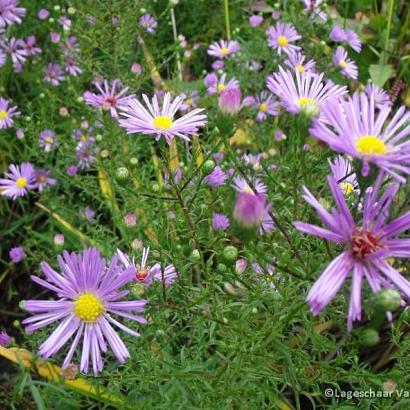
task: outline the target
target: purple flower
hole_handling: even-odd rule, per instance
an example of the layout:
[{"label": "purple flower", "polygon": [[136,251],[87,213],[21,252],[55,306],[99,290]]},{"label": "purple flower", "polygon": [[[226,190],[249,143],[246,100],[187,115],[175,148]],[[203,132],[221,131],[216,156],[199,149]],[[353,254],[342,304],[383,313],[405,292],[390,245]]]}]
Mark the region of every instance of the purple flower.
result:
[{"label": "purple flower", "polygon": [[347,42],[351,48],[357,52],[361,52],[361,42],[359,36],[352,30],[345,30],[338,26],[334,26],[329,36],[332,41],[337,42]]},{"label": "purple flower", "polygon": [[199,98],[199,92],[196,90],[190,90],[185,93],[183,93],[180,95],[183,99],[183,103],[180,108],[180,111],[185,112],[193,108],[196,108],[198,104]]},{"label": "purple flower", "polygon": [[274,266],[269,264],[270,265],[266,265],[266,269],[264,269],[257,263],[252,263],[252,265],[251,265],[253,269],[258,275],[264,284],[268,285],[270,289],[275,289],[275,286],[270,277],[272,277],[274,272]]},{"label": "purple flower", "polygon": [[316,75],[310,71],[301,73],[297,71],[293,73],[280,67],[279,71],[268,77],[267,82],[267,86],[269,90],[280,98],[282,106],[289,112],[295,114],[299,114],[302,110],[309,112],[318,113],[323,105],[324,102],[331,98],[346,94],[348,88],[335,85],[330,82],[322,82],[324,74]]},{"label": "purple flower", "polygon": [[347,195],[358,191],[358,182],[351,163],[350,161],[345,159],[343,156],[340,155],[332,162],[329,158],[328,161],[333,176],[339,184],[344,194]]},{"label": "purple flower", "polygon": [[50,38],[52,43],[57,43],[59,42],[61,38],[61,34],[57,32],[51,32],[50,34]]},{"label": "purple flower", "polygon": [[12,61],[15,67],[17,67],[17,68],[22,65],[26,62],[27,52],[25,48],[25,42],[21,39],[17,39],[13,36],[8,43],[4,43],[3,46],[6,51],[10,54]]},{"label": "purple flower", "polygon": [[112,81],[111,86],[109,84],[105,79],[101,84],[96,81],[95,85],[99,92],[99,94],[95,94],[87,91],[83,95],[85,103],[94,107],[101,108],[105,111],[109,111],[113,119],[118,119],[118,110],[125,110],[131,98],[135,96],[134,94],[128,95],[129,96],[124,95],[128,92],[129,87],[126,87],[117,94],[117,89],[120,85],[120,79],[116,79]]},{"label": "purple flower", "polygon": [[18,263],[23,260],[26,256],[26,255],[23,248],[24,247],[19,246],[12,248],[9,252],[9,256],[11,260],[15,263]]},{"label": "purple flower", "polygon": [[348,57],[348,55],[346,51],[343,47],[339,46],[336,50],[333,56],[333,62],[336,66],[340,68],[343,75],[348,78],[357,79],[358,75],[358,69],[356,63]]},{"label": "purple flower", "polygon": [[238,52],[240,49],[239,43],[236,41],[228,40],[230,41],[220,40],[219,43],[217,42],[209,46],[208,50],[207,51],[208,55],[210,55],[219,59],[223,59],[228,57]]},{"label": "purple flower", "polygon": [[267,186],[261,181],[257,178],[250,178],[252,187],[247,183],[245,179],[240,176],[235,176],[232,182],[232,186],[237,192],[242,193],[258,194],[262,194],[266,195],[267,193]]},{"label": "purple flower", "polygon": [[51,171],[50,170],[42,169],[38,169],[36,170],[35,171],[35,178],[38,191],[41,192],[49,185],[55,185],[57,184],[57,180],[53,178],[50,177],[51,173]]},{"label": "purple flower", "polygon": [[83,338],[80,370],[87,374],[91,360],[94,374],[103,370],[103,361],[101,352],[106,352],[108,343],[118,361],[123,364],[130,356],[126,346],[111,325],[113,324],[132,336],[140,336],[137,332],[120,323],[113,315],[123,317],[141,324],[148,323],[143,317],[128,312],[133,311],[139,313],[144,311],[146,300],[118,301],[129,293],[119,289],[132,280],[135,270],[131,267],[124,269],[118,264],[118,256],[114,256],[108,266],[96,248],[84,250],[82,254],[69,253],[65,251],[58,259],[61,273],[56,272],[48,263],[42,261],[41,268],[47,280],[31,275],[32,280],[38,284],[55,292],[58,296],[59,300],[29,300],[24,303],[25,310],[35,315],[22,321],[27,325],[26,332],[30,333],[57,321],[61,322],[47,339],[40,345],[39,354],[46,359],[54,355],[72,338],[72,344],[62,365],[63,370],[69,365],[79,345],[81,337]]},{"label": "purple flower", "polygon": [[39,146],[43,148],[45,152],[49,152],[55,149],[58,145],[54,131],[47,129],[41,132],[39,136]]},{"label": "purple flower", "polygon": [[66,169],[66,171],[67,175],[71,176],[71,177],[76,175],[78,171],[78,170],[77,166],[72,164],[73,165],[69,165]]},{"label": "purple flower", "polygon": [[321,19],[326,22],[327,20],[327,16],[325,12],[320,9],[323,0],[301,0],[304,2],[305,6],[305,11],[311,13],[312,13],[312,17],[316,17],[317,16]]},{"label": "purple flower", "polygon": [[8,347],[11,343],[12,342],[12,338],[8,335],[6,331],[1,331],[0,334],[0,346],[4,347]]},{"label": "purple flower", "polygon": [[58,23],[62,26],[63,30],[68,31],[71,27],[72,22],[71,21],[68,17],[64,16],[62,16],[58,19]]},{"label": "purple flower", "polygon": [[0,29],[4,29],[7,25],[20,24],[22,21],[20,17],[24,17],[26,13],[26,8],[17,7],[19,3],[19,0],[0,0]]},{"label": "purple flower", "polygon": [[295,29],[292,25],[280,22],[277,22],[276,27],[270,26],[266,33],[268,37],[268,45],[277,51],[279,55],[283,52],[282,51],[289,55],[290,54],[301,49],[301,47],[290,44],[293,42],[298,40],[302,38]]},{"label": "purple flower", "polygon": [[98,148],[91,144],[85,144],[81,142],[77,144],[76,149],[76,155],[78,159],[78,164],[79,168],[84,169],[89,169],[92,163],[96,161],[96,159],[95,155],[98,151]]},{"label": "purple flower", "polygon": [[233,115],[237,114],[241,107],[241,92],[239,88],[226,88],[221,92],[219,96],[218,103],[219,108],[224,114]]},{"label": "purple flower", "polygon": [[373,164],[391,175],[401,182],[405,183],[405,179],[398,173],[410,174],[410,142],[407,138],[410,134],[410,112],[403,107],[399,109],[390,121],[387,120],[392,108],[386,105],[377,110],[374,101],[363,93],[355,93],[352,98],[328,101],[321,109],[322,120],[314,119],[310,131],[312,136],[328,144],[332,150],[349,155],[362,161],[364,166],[364,175],[368,173],[369,164]]},{"label": "purple flower", "polygon": [[224,185],[225,182],[228,177],[228,175],[222,170],[220,166],[216,166],[211,173],[204,178],[204,182],[211,187],[214,188]]},{"label": "purple flower", "polygon": [[128,256],[118,249],[117,248],[117,253],[120,260],[127,269],[131,269],[134,276],[134,280],[148,287],[152,285],[154,281],[163,281],[165,285],[169,285],[173,283],[177,279],[178,275],[175,268],[172,264],[166,266],[163,272],[159,263],[154,264],[152,267],[148,267],[147,263],[149,251],[150,247],[147,248],[143,248],[142,253],[141,264],[136,264],[134,259],[130,260]]},{"label": "purple flower", "polygon": [[215,73],[211,73],[206,76],[203,83],[207,86],[207,90],[208,94],[212,95],[213,94],[220,93],[226,89],[233,89],[231,88],[239,89],[239,83],[234,77],[227,83],[225,83],[226,79],[226,73],[223,73],[219,80],[218,77]]},{"label": "purple flower", "polygon": [[43,8],[39,10],[37,15],[38,19],[43,20],[47,19],[50,14],[48,10]]},{"label": "purple flower", "polygon": [[290,54],[286,60],[284,62],[287,66],[301,73],[308,71],[314,71],[315,69],[315,64],[316,64],[314,60],[309,60],[306,64],[305,61],[306,57],[301,53],[300,52],[297,52]]},{"label": "purple flower", "polygon": [[60,64],[50,63],[45,70],[45,81],[49,83],[54,86],[58,86],[59,85],[61,81],[65,80],[65,78],[62,70]]},{"label": "purple flower", "polygon": [[29,163],[22,163],[21,166],[12,164],[9,167],[10,173],[5,172],[4,174],[6,178],[0,178],[0,194],[5,196],[10,197],[14,200],[18,197],[23,196],[27,194],[27,190],[36,188],[34,171],[34,167]]},{"label": "purple flower", "polygon": [[271,206],[267,201],[265,195],[261,194],[256,194],[245,192],[240,192],[236,199],[233,213],[233,217],[240,227],[247,229],[262,229],[267,231],[272,229],[273,226],[270,225],[269,218],[270,218],[268,214]]},{"label": "purple flower", "polygon": [[198,129],[206,124],[207,120],[206,115],[201,114],[205,109],[195,109],[179,118],[175,119],[174,117],[184,101],[179,95],[171,102],[171,94],[167,92],[164,97],[162,108],[159,107],[157,96],[155,94],[151,103],[144,93],[143,98],[147,108],[142,105],[140,101],[135,98],[130,99],[129,104],[121,114],[127,118],[119,120],[119,125],[126,129],[128,134],[140,133],[148,135],[155,135],[157,141],[163,136],[169,145],[174,137],[177,136],[185,140],[189,141],[191,135],[197,135]]},{"label": "purple flower", "polygon": [[334,26],[331,31],[329,35],[330,39],[335,42],[342,42],[346,41],[346,35],[345,30],[338,26]]},{"label": "purple flower", "polygon": [[263,159],[263,155],[261,154],[255,154],[257,155],[251,154],[243,154],[242,159],[245,163],[246,164],[252,166],[253,170],[258,171],[261,167],[261,160]]},{"label": "purple flower", "polygon": [[[4,53],[2,49],[0,49],[0,67],[4,66],[6,62],[6,54]],[[1,35],[0,37],[1,39]]]},{"label": "purple flower", "polygon": [[94,217],[95,215],[95,211],[88,207],[87,207],[80,211],[80,217],[86,221],[93,223],[97,221],[96,220]]},{"label": "purple flower", "polygon": [[24,47],[28,56],[32,56],[38,54],[39,54],[43,51],[40,48],[36,47],[35,48],[36,42],[36,37],[33,35],[27,37]]},{"label": "purple flower", "polygon": [[221,70],[223,69],[225,64],[223,60],[215,60],[212,64],[212,68],[215,70]]},{"label": "purple flower", "polygon": [[142,73],[142,66],[138,63],[133,63],[131,67],[131,71],[136,74],[138,75]]},{"label": "purple flower", "polygon": [[259,122],[265,121],[268,115],[275,116],[279,115],[279,108],[280,104],[274,100],[274,96],[269,93],[263,90],[257,97],[256,95],[253,105],[258,111],[257,113],[256,120]]},{"label": "purple flower", "polygon": [[69,57],[64,61],[65,71],[69,73],[70,75],[75,77],[82,73],[82,70],[79,66],[78,68],[77,62],[74,57]]},{"label": "purple flower", "polygon": [[228,217],[223,214],[215,213],[214,212],[212,219],[212,227],[217,231],[224,231],[228,229],[230,225],[230,223]]},{"label": "purple flower", "polygon": [[353,322],[361,319],[361,294],[362,282],[365,277],[374,293],[379,292],[383,287],[388,288],[395,286],[410,300],[410,283],[395,269],[385,260],[390,257],[410,258],[409,245],[409,239],[397,239],[398,235],[410,228],[410,211],[403,215],[387,223],[390,207],[399,188],[399,184],[390,184],[379,197],[379,192],[383,178],[383,171],[377,179],[375,187],[367,190],[365,194],[361,220],[356,222],[348,208],[341,189],[333,175],[328,177],[329,186],[337,206],[330,213],[320,204],[306,188],[304,198],[315,210],[326,228],[321,227],[299,221],[294,223],[295,227],[302,232],[341,244],[345,244],[348,248],[334,259],[328,266],[310,290],[307,297],[308,302],[314,315],[319,314],[323,308],[329,304],[350,274],[352,277],[351,294],[348,317],[348,329],[351,330]]},{"label": "purple flower", "polygon": [[18,112],[16,106],[8,108],[9,102],[10,101],[8,101],[2,97],[0,97],[0,129],[11,128],[14,124],[13,117],[18,116],[22,113]]},{"label": "purple flower", "polygon": [[385,90],[374,84],[368,84],[365,88],[365,92],[369,99],[373,99],[376,106],[376,107],[381,109],[384,106],[391,106],[392,102],[390,97]]},{"label": "purple flower", "polygon": [[16,137],[21,140],[22,139],[23,139],[25,135],[24,130],[20,128],[21,129],[17,129],[16,132]]},{"label": "purple flower", "polygon": [[263,22],[264,21],[263,16],[257,15],[252,15],[249,19],[249,23],[251,27],[255,27],[260,26]]},{"label": "purple flower", "polygon": [[140,18],[139,22],[140,26],[148,33],[150,34],[154,34],[156,29],[158,25],[157,21],[149,14],[145,14]]}]

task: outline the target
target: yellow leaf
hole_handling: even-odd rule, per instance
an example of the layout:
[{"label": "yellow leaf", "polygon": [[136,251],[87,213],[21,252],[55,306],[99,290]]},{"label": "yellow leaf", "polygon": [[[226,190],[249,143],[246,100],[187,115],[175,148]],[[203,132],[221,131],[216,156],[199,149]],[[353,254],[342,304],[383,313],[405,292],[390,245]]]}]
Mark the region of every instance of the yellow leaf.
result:
[{"label": "yellow leaf", "polygon": [[107,174],[103,169],[99,168],[98,173],[98,177],[101,191],[103,195],[108,201],[112,212],[118,212],[119,208],[113,191],[108,178]]}]

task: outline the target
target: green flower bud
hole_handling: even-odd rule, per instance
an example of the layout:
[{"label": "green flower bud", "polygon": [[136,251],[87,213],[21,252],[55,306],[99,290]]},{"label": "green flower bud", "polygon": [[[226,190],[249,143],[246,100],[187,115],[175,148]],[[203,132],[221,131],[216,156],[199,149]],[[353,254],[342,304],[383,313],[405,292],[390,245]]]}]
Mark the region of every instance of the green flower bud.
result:
[{"label": "green flower bud", "polygon": [[153,192],[155,193],[160,191],[160,189],[161,189],[159,184],[157,183],[153,183],[151,186],[152,193]]},{"label": "green flower bud", "polygon": [[221,274],[225,273],[227,270],[227,268],[225,264],[221,263],[220,262],[217,266],[217,272]]},{"label": "green flower bud", "polygon": [[191,252],[190,257],[191,261],[195,262],[199,262],[201,258],[201,255],[198,249],[195,249]]},{"label": "green flower bud", "polygon": [[138,298],[144,295],[145,291],[145,288],[143,284],[139,283],[133,283],[130,287],[130,294],[135,297]]},{"label": "green flower bud", "polygon": [[223,252],[223,256],[226,261],[232,263],[236,261],[238,257],[238,249],[233,246],[228,246],[224,248]]},{"label": "green flower bud", "polygon": [[131,166],[137,166],[139,162],[138,158],[134,157],[130,158],[129,162]]},{"label": "green flower bud", "polygon": [[209,159],[208,160],[204,162],[202,167],[205,173],[207,173],[207,174],[213,171],[215,167],[215,162],[213,160]]},{"label": "green flower bud", "polygon": [[115,172],[115,176],[117,180],[122,182],[127,181],[130,175],[130,174],[127,168],[123,167],[118,167]]},{"label": "green flower bud", "polygon": [[387,311],[394,311],[400,307],[401,298],[400,294],[397,290],[393,289],[383,289],[377,293],[373,297],[373,301],[375,308],[380,310]]},{"label": "green flower bud", "polygon": [[100,157],[104,159],[108,158],[109,156],[109,151],[105,149],[100,152]]},{"label": "green flower bud", "polygon": [[380,341],[380,337],[378,332],[374,329],[367,328],[369,329],[367,329],[362,330],[359,334],[359,342],[361,346],[370,347],[376,346]]}]

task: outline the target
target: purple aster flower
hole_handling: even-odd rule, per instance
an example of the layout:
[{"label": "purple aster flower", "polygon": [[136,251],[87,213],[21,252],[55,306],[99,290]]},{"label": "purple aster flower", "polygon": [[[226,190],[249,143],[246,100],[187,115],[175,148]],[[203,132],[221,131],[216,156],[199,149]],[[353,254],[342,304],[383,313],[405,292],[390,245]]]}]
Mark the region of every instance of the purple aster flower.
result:
[{"label": "purple aster flower", "polygon": [[6,62],[6,55],[0,47],[0,67],[4,66]]},{"label": "purple aster flower", "polygon": [[361,41],[357,33],[352,30],[347,30],[346,33],[346,40],[350,47],[354,50],[359,53],[361,50]]},{"label": "purple aster flower", "polygon": [[199,100],[199,94],[198,90],[191,90],[184,93],[180,95],[183,100],[183,102],[180,108],[180,111],[185,112],[191,109],[196,108]]},{"label": "purple aster flower", "polygon": [[54,239],[54,244],[57,246],[63,246],[65,241],[65,238],[63,234],[59,233],[60,234],[55,234]]},{"label": "purple aster flower", "polygon": [[265,269],[264,269],[257,263],[252,263],[251,265],[253,270],[258,274],[259,278],[261,278],[263,282],[264,283],[269,286],[270,289],[275,289],[275,286],[272,281],[269,277],[272,277],[274,272],[274,266],[269,264],[268,265],[267,264]]},{"label": "purple aster flower", "polygon": [[230,225],[230,223],[228,217],[223,214],[218,213],[214,213],[212,219],[212,226],[214,230],[219,231],[224,231],[228,229]]},{"label": "purple aster flower", "polygon": [[275,10],[274,12],[273,10],[271,17],[275,20],[276,20],[280,19],[281,15],[282,15],[280,11],[279,10]]},{"label": "purple aster flower", "polygon": [[43,51],[40,48],[36,47],[35,48],[36,42],[36,37],[33,35],[29,35],[31,36],[28,36],[24,44],[24,47],[28,56],[32,56],[38,54],[39,54]]},{"label": "purple aster flower", "polygon": [[62,45],[61,43],[61,48],[64,55],[68,57],[74,57],[80,52],[80,48],[76,37],[74,36],[70,36]]},{"label": "purple aster flower", "polygon": [[27,190],[36,188],[34,171],[34,167],[29,163],[22,163],[19,167],[19,165],[10,164],[9,169],[10,173],[4,172],[5,178],[0,178],[0,194],[5,196],[10,197],[14,200],[18,197],[25,196],[27,192]]},{"label": "purple aster flower", "polygon": [[239,42],[230,40],[229,41],[221,40],[220,39],[219,43],[217,42],[209,46],[209,47],[207,51],[208,55],[210,55],[219,59],[223,59],[228,57],[234,54],[240,50]]},{"label": "purple aster flower", "polygon": [[57,43],[59,42],[61,38],[61,34],[57,32],[51,32],[50,35],[50,39],[52,43]]},{"label": "purple aster flower", "polygon": [[150,247],[147,248],[143,248],[142,253],[141,264],[136,264],[134,259],[130,260],[128,256],[118,249],[117,248],[117,253],[120,259],[120,260],[127,269],[131,269],[133,273],[134,280],[148,287],[152,285],[154,281],[163,281],[165,285],[169,285],[173,283],[177,279],[178,275],[175,268],[172,264],[166,266],[163,272],[159,263],[155,263],[152,267],[148,267],[147,263],[149,251]]},{"label": "purple aster flower", "polygon": [[214,160],[218,162],[222,162],[224,160],[225,156],[224,152],[218,152],[214,154],[213,155]]},{"label": "purple aster flower", "polygon": [[118,119],[118,110],[126,108],[131,98],[135,97],[135,93],[127,96],[125,95],[128,91],[130,87],[126,87],[117,94],[117,89],[120,85],[120,79],[116,79],[112,81],[111,86],[109,84],[105,79],[101,84],[97,82],[94,84],[100,93],[96,94],[86,91],[83,96],[85,103],[94,107],[101,108],[105,111],[109,111],[113,119]]},{"label": "purple aster flower", "polygon": [[343,75],[348,78],[357,79],[358,75],[358,69],[356,63],[348,57],[348,55],[346,51],[343,47],[339,46],[336,50],[333,56],[333,62],[336,66],[340,68]]},{"label": "purple aster flower", "polygon": [[96,222],[95,215],[95,211],[88,207],[86,207],[80,211],[80,217],[86,221],[93,223]]},{"label": "purple aster flower", "polygon": [[224,114],[233,115],[237,114],[241,107],[241,92],[239,88],[227,88],[220,92],[218,103],[219,108]]},{"label": "purple aster flower", "polygon": [[21,39],[17,39],[13,36],[9,41],[8,43],[4,43],[3,46],[5,50],[9,53],[13,63],[15,67],[22,65],[26,62],[27,52],[25,48],[25,42]]},{"label": "purple aster flower", "polygon": [[271,206],[267,201],[266,196],[262,194],[256,194],[245,192],[240,192],[236,199],[233,213],[233,217],[240,227],[247,229],[259,229],[260,232],[269,231],[273,228],[273,222],[271,225],[271,220],[269,213]]},{"label": "purple aster flower", "polygon": [[78,141],[78,145],[88,146],[89,145],[94,143],[96,138],[92,136],[93,129],[92,127],[88,127],[88,122],[86,127],[78,128],[74,129],[74,138]]},{"label": "purple aster flower", "polygon": [[59,85],[61,81],[65,80],[65,78],[62,70],[60,64],[51,63],[49,64],[48,64],[45,70],[45,81],[49,83],[54,86],[58,86]]},{"label": "purple aster flower", "polygon": [[328,266],[310,290],[307,297],[308,302],[314,315],[319,314],[323,308],[329,304],[350,274],[352,277],[351,294],[348,317],[348,329],[351,330],[354,321],[361,320],[361,296],[362,280],[366,278],[373,292],[379,292],[382,287],[389,288],[394,285],[410,300],[410,283],[395,269],[385,260],[390,257],[410,258],[409,245],[409,239],[397,239],[399,234],[410,228],[410,211],[403,215],[387,223],[390,207],[399,188],[399,184],[390,184],[379,197],[379,192],[383,177],[383,171],[377,179],[375,187],[367,190],[365,195],[361,220],[356,222],[348,208],[341,189],[333,175],[328,177],[329,186],[337,206],[330,213],[320,204],[306,188],[304,198],[316,211],[326,228],[321,227],[299,221],[294,223],[295,227],[302,232],[341,244],[346,244],[347,249],[334,259]]},{"label": "purple aster flower", "polygon": [[248,261],[245,259],[238,259],[235,264],[235,270],[237,274],[241,274],[247,269],[248,265]]},{"label": "purple aster flower", "polygon": [[224,185],[225,182],[228,177],[228,175],[222,170],[220,166],[216,166],[211,173],[207,175],[204,179],[204,182],[211,187],[214,188]]},{"label": "purple aster flower", "polygon": [[355,192],[358,193],[358,183],[356,175],[353,171],[352,163],[340,155],[332,162],[329,158],[328,161],[333,176],[339,184],[344,194],[348,195]]},{"label": "purple aster flower", "polygon": [[391,107],[384,106],[376,111],[374,100],[362,93],[356,93],[346,100],[342,99],[329,101],[321,107],[322,120],[314,119],[310,131],[312,136],[328,144],[332,150],[349,155],[362,161],[364,166],[364,176],[368,173],[369,164],[372,163],[400,181],[404,183],[405,179],[398,172],[410,175],[410,142],[407,138],[410,134],[410,112],[402,106],[389,122],[387,119],[391,111]]},{"label": "purple aster flower", "polygon": [[135,213],[131,212],[128,212],[123,218],[124,223],[127,227],[131,228],[136,226],[137,219],[137,215]]},{"label": "purple aster flower", "polygon": [[164,172],[164,187],[167,189],[171,189],[174,185],[178,185],[182,179],[183,173],[182,169],[179,167],[174,171],[172,172],[171,177],[168,172]]},{"label": "purple aster flower", "polygon": [[288,57],[284,62],[287,66],[301,73],[308,71],[315,71],[315,64],[316,64],[314,60],[309,60],[309,61],[305,63],[306,58],[303,54],[299,52],[291,53]]},{"label": "purple aster flower", "polygon": [[316,17],[317,16],[321,19],[326,22],[327,21],[327,17],[326,13],[322,10],[321,11],[321,6],[323,2],[323,0],[301,0],[304,2],[305,6],[305,11],[311,13],[312,13],[312,17]]},{"label": "purple aster flower", "polygon": [[239,89],[239,83],[234,77],[226,83],[226,73],[223,73],[220,78],[214,73],[210,73],[204,78],[204,83],[207,87],[207,91],[210,95],[214,94],[219,93],[219,94],[226,89]]},{"label": "purple aster flower", "polygon": [[133,63],[131,67],[131,71],[136,74],[139,75],[142,73],[142,66],[138,63]]},{"label": "purple aster flower", "polygon": [[13,247],[9,252],[9,256],[13,263],[18,263],[23,260],[26,256],[23,247],[19,246],[15,247]]},{"label": "purple aster flower", "polygon": [[261,160],[263,159],[263,155],[261,154],[243,154],[242,159],[243,160],[245,164],[249,165],[254,169],[252,170],[258,171],[261,167]]},{"label": "purple aster flower", "polygon": [[78,170],[77,166],[72,164],[73,165],[69,165],[66,169],[66,171],[67,175],[71,176],[71,177],[76,175],[78,171]]},{"label": "purple aster flower", "polygon": [[2,97],[0,97],[0,129],[11,128],[14,124],[13,117],[18,116],[22,113],[18,112],[16,106],[8,108],[9,102],[10,101],[8,101]]},{"label": "purple aster flower", "polygon": [[24,138],[25,134],[23,129],[17,129],[16,132],[16,137],[21,140],[22,139]]},{"label": "purple aster flower", "polygon": [[95,156],[98,152],[98,148],[96,147],[92,144],[86,144],[81,142],[77,144],[76,149],[76,155],[78,159],[78,164],[79,168],[84,169],[88,169],[90,168],[92,163],[96,161],[96,157]]},{"label": "purple aster flower", "polygon": [[386,105],[387,106],[391,106],[392,102],[390,97],[385,90],[374,84],[368,84],[365,88],[365,92],[369,99],[373,99],[375,104],[377,108],[381,108]]},{"label": "purple aster flower", "polygon": [[0,29],[4,28],[8,25],[21,24],[22,21],[20,17],[24,17],[26,13],[26,8],[17,7],[19,3],[19,0],[0,0]]},{"label": "purple aster flower", "polygon": [[47,186],[51,185],[55,185],[57,184],[57,180],[53,178],[50,177],[51,173],[51,171],[50,170],[42,169],[37,169],[36,171],[35,169],[35,174],[36,186],[39,192],[42,192]]},{"label": "purple aster flower", "polygon": [[58,23],[62,26],[63,30],[67,31],[70,30],[72,22],[69,18],[65,16],[61,16],[58,20]]},{"label": "purple aster flower", "polygon": [[254,108],[256,108],[258,111],[256,118],[257,122],[261,122],[267,119],[267,115],[274,116],[279,115],[279,108],[280,104],[274,100],[274,96],[269,93],[263,90],[259,95],[255,97]]},{"label": "purple aster flower", "polygon": [[4,347],[8,347],[11,343],[12,342],[12,338],[8,335],[6,331],[1,331],[0,334],[0,346]]},{"label": "purple aster flower", "polygon": [[69,57],[64,61],[65,71],[70,75],[75,77],[82,73],[82,69],[79,67],[78,67],[76,59],[72,57]]},{"label": "purple aster flower", "polygon": [[267,186],[261,181],[257,178],[250,178],[252,187],[247,183],[245,179],[240,176],[235,176],[232,182],[232,186],[236,191],[240,193],[261,194],[267,194]]},{"label": "purple aster flower", "polygon": [[55,149],[58,145],[56,137],[54,131],[47,129],[41,132],[39,136],[39,146],[43,148],[45,152],[49,152]]},{"label": "purple aster flower", "polygon": [[43,8],[38,11],[37,16],[39,20],[44,20],[48,18],[50,14],[48,10]]},{"label": "purple aster flower", "polygon": [[103,361],[101,352],[107,352],[107,342],[118,361],[123,364],[130,355],[125,345],[111,325],[114,325],[132,336],[140,336],[137,332],[120,323],[114,316],[119,316],[143,324],[148,323],[143,317],[129,313],[133,311],[139,313],[144,311],[146,300],[118,301],[129,293],[119,289],[131,281],[134,275],[134,271],[132,267],[124,269],[118,264],[118,256],[114,256],[108,266],[96,248],[84,250],[82,254],[69,253],[65,251],[58,259],[61,273],[56,272],[48,263],[42,261],[41,268],[47,280],[31,275],[32,280],[42,286],[55,292],[58,296],[59,300],[29,300],[24,302],[24,309],[35,314],[31,317],[22,321],[27,325],[26,332],[30,333],[58,321],[61,321],[50,336],[40,345],[39,354],[46,359],[56,354],[72,338],[72,344],[62,365],[63,370],[69,365],[79,345],[81,337],[83,337],[80,370],[87,374],[91,360],[94,374],[103,370]]},{"label": "purple aster flower", "polygon": [[163,136],[169,145],[174,137],[177,136],[185,140],[189,141],[191,135],[197,135],[199,127],[203,127],[207,123],[206,115],[201,114],[205,109],[195,109],[179,118],[174,119],[174,117],[184,101],[178,96],[171,102],[171,93],[166,93],[163,100],[162,108],[159,107],[157,96],[155,94],[151,103],[144,93],[143,98],[147,108],[142,105],[140,101],[134,98],[130,99],[128,107],[121,114],[128,118],[119,120],[119,125],[126,129],[128,134],[141,133],[148,135],[155,135],[157,141]]},{"label": "purple aster flower", "polygon": [[249,23],[251,27],[255,27],[260,26],[263,22],[264,21],[263,16],[257,15],[252,15],[249,19]]},{"label": "purple aster flower", "polygon": [[329,35],[330,39],[335,42],[342,42],[346,41],[346,33],[344,29],[338,26],[334,26],[331,31]]},{"label": "purple aster flower", "polygon": [[252,59],[249,63],[249,70],[254,71],[258,71],[262,68],[262,64],[257,61],[253,60]]},{"label": "purple aster flower", "polygon": [[293,42],[298,40],[302,38],[295,29],[292,25],[280,22],[277,22],[276,27],[270,26],[266,33],[268,37],[268,45],[277,51],[279,55],[283,52],[282,51],[289,55],[290,54],[301,49],[301,47],[290,44]]},{"label": "purple aster flower", "polygon": [[145,14],[140,18],[139,22],[140,26],[148,33],[150,34],[154,34],[156,29],[158,25],[157,21],[149,14]]},{"label": "purple aster flower", "polygon": [[216,60],[212,63],[211,67],[212,65],[213,70],[222,70],[224,68],[225,64],[223,60]]},{"label": "purple aster flower", "polygon": [[301,73],[297,71],[293,74],[289,71],[279,67],[279,71],[268,77],[267,82],[268,89],[280,98],[282,106],[289,112],[295,114],[299,114],[302,110],[315,113],[319,112],[324,102],[331,98],[346,94],[348,89],[344,86],[335,85],[330,82],[323,83],[323,73],[318,75],[311,72]]}]

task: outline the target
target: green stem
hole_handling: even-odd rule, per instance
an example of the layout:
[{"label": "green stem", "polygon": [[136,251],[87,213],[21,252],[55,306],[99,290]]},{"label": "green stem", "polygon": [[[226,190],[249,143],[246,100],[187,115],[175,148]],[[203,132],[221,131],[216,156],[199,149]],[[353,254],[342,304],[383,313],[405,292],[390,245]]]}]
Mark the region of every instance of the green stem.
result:
[{"label": "green stem", "polygon": [[228,40],[232,39],[231,38],[230,20],[229,13],[229,0],[224,0],[225,21],[226,27],[226,35]]},{"label": "green stem", "polygon": [[388,17],[386,35],[383,60],[384,58],[384,64],[388,63],[387,62],[387,51],[389,43],[390,34],[391,28],[392,18],[394,7],[394,0],[389,0],[388,7]]}]

